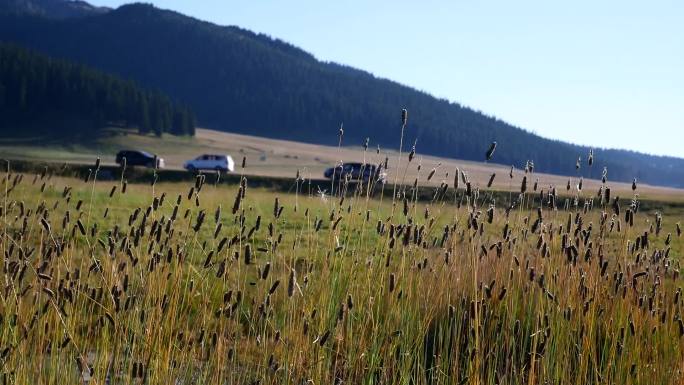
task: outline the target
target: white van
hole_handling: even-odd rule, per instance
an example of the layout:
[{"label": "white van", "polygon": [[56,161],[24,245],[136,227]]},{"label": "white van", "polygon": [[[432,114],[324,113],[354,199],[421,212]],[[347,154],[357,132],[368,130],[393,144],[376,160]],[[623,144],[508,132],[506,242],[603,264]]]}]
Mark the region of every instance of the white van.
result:
[{"label": "white van", "polygon": [[184,163],[184,168],[189,171],[194,172],[200,170],[212,170],[224,172],[234,172],[234,162],[231,156],[227,155],[205,154]]}]

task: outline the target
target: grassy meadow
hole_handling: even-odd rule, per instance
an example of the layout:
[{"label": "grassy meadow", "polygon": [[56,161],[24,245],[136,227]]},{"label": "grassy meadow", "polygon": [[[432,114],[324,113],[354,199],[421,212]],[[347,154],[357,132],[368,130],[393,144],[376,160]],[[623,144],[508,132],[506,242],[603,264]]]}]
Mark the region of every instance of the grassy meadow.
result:
[{"label": "grassy meadow", "polygon": [[[335,194],[303,194],[305,181],[291,195],[250,188],[248,177],[239,185],[215,184],[212,177],[198,176],[195,183],[126,184],[124,169],[121,181],[98,181],[96,170],[86,181],[45,174],[15,174],[8,168],[1,175],[0,251],[4,259],[0,297],[0,384],[475,384],[667,384],[684,382],[684,327],[680,258],[684,249],[678,223],[684,215],[684,206],[671,205],[661,212],[639,210],[638,185],[633,199],[614,200],[606,191],[573,191],[569,196],[533,189],[534,174],[517,171],[513,182],[521,188],[506,201],[494,201],[487,191],[473,186],[466,170],[452,170],[450,180],[436,187],[431,201],[418,201],[411,185],[371,185],[340,180],[330,185]],[[435,175],[412,158],[403,161],[424,182]],[[394,198],[373,198],[373,188],[395,190]],[[444,192],[456,189],[456,199],[444,199]]]}]

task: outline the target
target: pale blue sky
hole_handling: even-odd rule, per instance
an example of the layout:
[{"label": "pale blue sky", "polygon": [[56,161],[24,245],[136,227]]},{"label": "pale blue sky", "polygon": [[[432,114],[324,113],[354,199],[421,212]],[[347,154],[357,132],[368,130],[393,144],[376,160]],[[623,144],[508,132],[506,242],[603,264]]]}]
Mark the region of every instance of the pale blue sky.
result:
[{"label": "pale blue sky", "polygon": [[[477,109],[544,136],[594,146],[626,148],[656,154],[684,157],[684,0],[652,1],[598,1],[594,0],[554,1],[492,1],[404,1],[238,0],[154,0],[155,5],[223,25],[235,25],[285,40],[310,52],[322,60],[347,64]],[[110,0],[92,0],[93,4],[115,7],[130,1]]]}]

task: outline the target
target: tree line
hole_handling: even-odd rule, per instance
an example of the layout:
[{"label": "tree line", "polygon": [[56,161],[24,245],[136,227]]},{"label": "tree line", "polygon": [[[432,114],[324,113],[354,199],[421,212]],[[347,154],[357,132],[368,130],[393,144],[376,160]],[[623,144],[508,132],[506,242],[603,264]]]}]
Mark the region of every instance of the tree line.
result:
[{"label": "tree line", "polygon": [[194,115],[190,108],[174,102],[162,92],[145,90],[133,81],[127,80],[65,60],[55,59],[13,44],[0,43],[0,127],[7,136],[49,134],[69,137],[76,136],[93,137],[109,126],[136,127],[140,133],[161,136],[163,132],[178,135],[194,135],[195,125]]}]

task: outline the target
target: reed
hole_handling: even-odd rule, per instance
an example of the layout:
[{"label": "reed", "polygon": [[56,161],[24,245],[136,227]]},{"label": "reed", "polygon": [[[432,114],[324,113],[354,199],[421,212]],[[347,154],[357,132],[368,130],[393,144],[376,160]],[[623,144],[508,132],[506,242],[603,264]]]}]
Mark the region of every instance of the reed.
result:
[{"label": "reed", "polygon": [[[155,180],[152,184],[126,183],[124,170],[116,186],[98,181],[98,162],[88,178],[79,180],[58,175],[19,175],[9,167],[2,173],[0,252],[3,258],[0,297],[0,384],[44,383],[133,384],[200,383],[295,384],[312,383],[498,384],[681,383],[684,379],[684,322],[682,316],[680,258],[683,246],[677,208],[644,211],[636,193],[628,201],[611,195],[605,170],[599,194],[585,192],[581,175],[568,181],[568,189],[547,186],[530,161],[517,173],[512,166],[508,180],[521,188],[506,202],[496,202],[491,189],[495,175],[482,187],[461,167],[452,175],[436,167],[423,170],[422,181],[445,179],[426,200],[418,198],[418,179],[411,185],[395,185],[392,203],[376,197],[383,187],[378,180],[342,180],[329,198],[302,188],[292,195],[250,187],[245,173],[238,184],[208,183],[202,174],[190,185]],[[407,157],[409,167],[423,167],[415,145]],[[495,160],[495,149],[506,145],[493,143],[484,155],[487,162]],[[382,165],[384,156],[377,152],[362,160]],[[398,183],[399,163],[389,171]],[[401,121],[403,133],[408,118],[404,110]],[[299,174],[295,183],[306,182]]]}]

